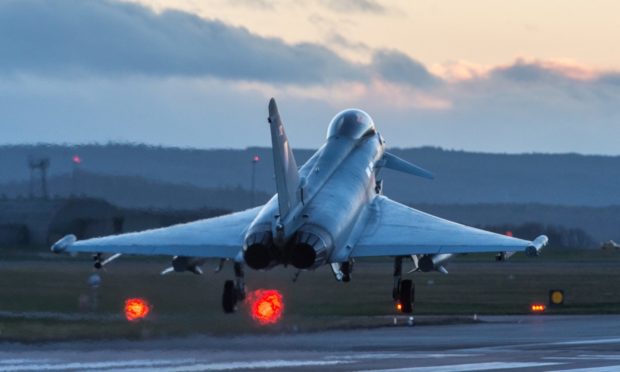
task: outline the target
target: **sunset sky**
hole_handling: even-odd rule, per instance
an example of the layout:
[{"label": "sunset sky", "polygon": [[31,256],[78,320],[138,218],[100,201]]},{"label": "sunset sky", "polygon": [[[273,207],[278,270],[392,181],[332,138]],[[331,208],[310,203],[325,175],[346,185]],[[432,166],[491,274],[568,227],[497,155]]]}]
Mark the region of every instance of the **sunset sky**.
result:
[{"label": "sunset sky", "polygon": [[177,0],[85,1],[7,0],[0,5],[0,144],[47,142],[55,143],[132,142],[185,147],[220,148],[270,145],[265,119],[268,97],[276,96],[293,147],[316,148],[322,143],[330,117],[346,107],[359,107],[370,113],[390,146],[407,147],[428,146],[489,152],[571,152],[620,155],[620,2],[608,0],[451,0],[433,1],[341,0],[281,1],[259,0]]}]

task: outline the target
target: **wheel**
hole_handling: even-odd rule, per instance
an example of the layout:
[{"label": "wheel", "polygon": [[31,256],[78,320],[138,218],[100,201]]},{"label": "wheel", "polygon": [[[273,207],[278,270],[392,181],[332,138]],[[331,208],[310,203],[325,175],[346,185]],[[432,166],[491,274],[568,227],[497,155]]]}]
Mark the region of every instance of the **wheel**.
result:
[{"label": "wheel", "polygon": [[234,313],[236,309],[237,298],[235,286],[233,280],[227,280],[224,284],[224,289],[222,299],[222,303],[223,309],[225,313]]},{"label": "wheel", "polygon": [[413,308],[412,304],[413,300],[413,285],[412,280],[402,280],[400,284],[399,292],[399,300],[398,300],[401,305],[401,313],[412,313]]}]

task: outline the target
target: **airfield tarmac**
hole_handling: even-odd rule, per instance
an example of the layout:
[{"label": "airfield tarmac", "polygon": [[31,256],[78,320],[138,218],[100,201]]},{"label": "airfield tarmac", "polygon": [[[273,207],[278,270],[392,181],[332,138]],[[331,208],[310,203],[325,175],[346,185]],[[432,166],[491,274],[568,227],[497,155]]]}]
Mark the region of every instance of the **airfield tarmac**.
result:
[{"label": "airfield tarmac", "polygon": [[620,315],[553,316],[549,315],[525,316],[484,316],[480,323],[466,324],[407,326],[270,335],[253,335],[229,337],[197,336],[182,338],[138,341],[118,340],[88,342],[82,341],[35,344],[0,343],[0,371],[54,370],[195,371],[226,370],[319,370],[395,371],[539,370],[544,371],[620,371]]}]

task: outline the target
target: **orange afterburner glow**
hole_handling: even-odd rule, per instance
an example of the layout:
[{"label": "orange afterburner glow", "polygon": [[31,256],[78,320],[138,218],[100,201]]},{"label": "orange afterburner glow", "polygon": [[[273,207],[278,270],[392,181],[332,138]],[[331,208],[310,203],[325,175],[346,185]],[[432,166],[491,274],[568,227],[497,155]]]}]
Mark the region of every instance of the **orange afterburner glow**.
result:
[{"label": "orange afterburner glow", "polygon": [[137,321],[144,318],[149,314],[151,310],[151,306],[145,299],[139,298],[130,298],[125,301],[124,310],[126,319],[129,321]]},{"label": "orange afterburner glow", "polygon": [[253,319],[255,319],[261,325],[273,324],[279,321],[282,315],[284,308],[283,298],[280,292],[276,290],[270,290],[258,289],[247,294],[246,301],[250,308],[250,313]]}]

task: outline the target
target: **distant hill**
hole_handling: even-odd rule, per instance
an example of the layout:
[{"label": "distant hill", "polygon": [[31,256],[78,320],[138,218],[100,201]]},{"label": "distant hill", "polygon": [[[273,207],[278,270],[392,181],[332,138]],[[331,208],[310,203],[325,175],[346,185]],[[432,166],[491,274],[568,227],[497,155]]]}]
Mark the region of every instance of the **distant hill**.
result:
[{"label": "distant hill", "polygon": [[[428,181],[388,170],[384,172],[386,194],[400,201],[412,203],[452,204],[493,203],[536,203],[571,206],[599,206],[620,205],[620,157],[567,154],[532,154],[510,155],[451,151],[427,147],[410,149],[390,149],[394,153],[436,173],[435,181]],[[152,147],[140,145],[112,144],[112,145],[54,146],[0,146],[0,184],[17,181],[28,181],[29,173],[26,163],[29,156],[51,158],[51,175],[67,174],[73,170],[72,156],[78,154],[83,161],[80,167],[86,172],[106,175],[140,177],[145,180],[180,185],[215,189],[238,188],[249,189],[253,155],[259,155],[262,159],[256,166],[256,188],[270,195],[274,190],[271,151],[267,148],[251,148],[243,150],[206,150]],[[300,165],[314,152],[310,150],[299,150],[294,152]]]},{"label": "distant hill", "polygon": [[[589,235],[587,240],[579,244],[580,247],[597,248],[600,243],[612,239],[620,242],[620,206],[598,207],[564,206],[536,204],[441,204],[415,203],[411,207],[454,221],[503,233],[507,230],[513,230],[522,237],[532,239],[544,232],[548,234],[559,229],[581,230]],[[240,210],[252,206],[252,194],[243,188],[203,188],[191,185],[172,184],[150,180],[135,176],[121,176],[99,175],[82,172],[77,177],[77,196],[103,199],[121,208],[128,209],[154,210],[159,214],[166,213],[176,216],[180,213],[186,213],[188,221],[194,216],[200,216],[201,210],[213,208],[224,210]],[[54,201],[72,195],[73,181],[68,174],[50,178],[50,188],[54,191],[51,196]],[[0,203],[3,198],[18,199],[26,199],[29,191],[29,183],[22,181],[0,185]],[[260,192],[255,195],[255,204],[264,203],[271,195]],[[533,224],[538,224],[535,229],[522,229]]]},{"label": "distant hill", "polygon": [[[596,207],[563,206],[536,204],[457,204],[443,205],[418,203],[411,206],[437,216],[465,224],[495,230],[494,227],[499,227],[505,225],[520,226],[534,223],[554,227],[562,227],[568,229],[579,229],[588,233],[593,241],[589,242],[588,247],[598,247],[601,242],[612,239],[617,241],[620,237],[620,206]],[[535,238],[540,232],[533,236],[522,236],[526,238]]]},{"label": "distant hill", "polygon": [[[533,223],[570,229],[582,229],[590,235],[594,244],[611,239],[620,242],[620,205],[606,205],[603,201],[615,202],[619,190],[612,187],[615,181],[611,164],[618,158],[590,157],[571,155],[497,155],[462,153],[432,149],[394,150],[398,155],[423,165],[436,172],[438,180],[430,181],[386,171],[385,191],[388,196],[422,210],[448,219],[475,226],[495,227]],[[267,149],[202,151],[114,145],[109,147],[99,146],[87,146],[80,150],[61,147],[31,148],[52,158],[51,174],[49,181],[50,195],[64,197],[74,194],[104,199],[122,208],[193,210],[204,208],[217,208],[240,211],[253,205],[249,182],[252,154],[259,154],[262,158],[257,167],[257,185],[259,189],[254,198],[254,204],[264,203],[272,194],[271,159]],[[0,179],[13,179],[0,184],[0,197],[28,197],[30,184],[25,164],[28,156],[24,148],[0,148],[0,162],[6,162],[5,154],[10,154],[16,159],[20,149],[22,158],[19,162],[22,175],[16,170],[12,176],[3,172]],[[73,184],[71,157],[76,152],[82,156],[83,162]],[[606,173],[608,177],[594,179],[583,175],[595,169]],[[569,168],[564,163],[574,166],[576,170],[562,174],[558,169]],[[310,155],[310,151],[298,152],[300,160]],[[573,203],[559,196],[573,194]],[[39,182],[37,176],[34,188],[38,191]],[[126,162],[117,159],[124,157],[132,159]],[[512,171],[500,172],[504,167]],[[549,200],[545,202],[535,202],[539,199]],[[575,205],[578,199],[583,205]],[[549,179],[545,182],[532,180]],[[552,177],[542,172],[547,170]]]},{"label": "distant hill", "polygon": [[[239,187],[231,187],[205,188],[187,184],[175,184],[151,180],[136,176],[123,176],[99,175],[86,172],[79,172],[76,178],[77,195],[104,199],[117,206],[124,208],[155,209],[196,210],[203,208],[217,208],[229,210],[240,210],[245,209],[253,205],[251,192]],[[49,182],[50,196],[57,198],[71,196],[73,187],[73,179],[69,174],[51,177]],[[0,195],[8,198],[25,197],[29,196],[29,182],[19,181],[0,185]],[[270,196],[265,193],[256,192],[254,204],[261,204],[267,201]],[[39,190],[37,182],[37,194]]]}]

